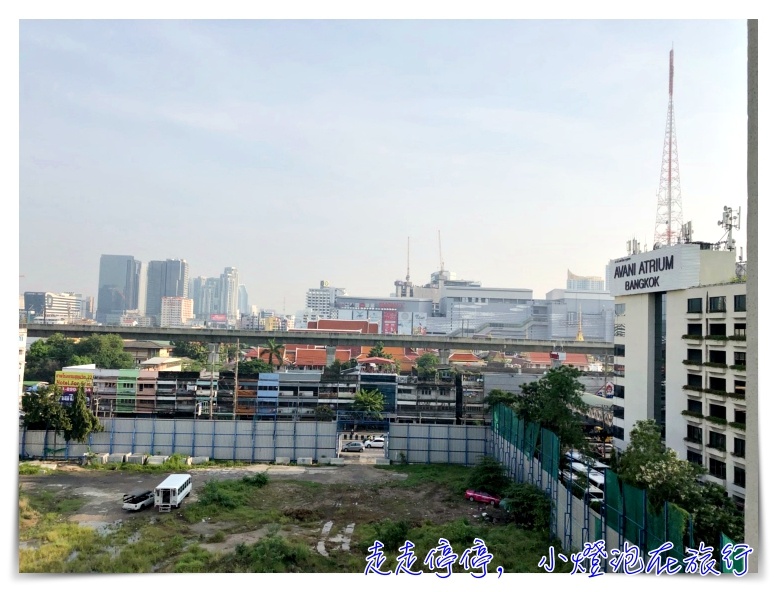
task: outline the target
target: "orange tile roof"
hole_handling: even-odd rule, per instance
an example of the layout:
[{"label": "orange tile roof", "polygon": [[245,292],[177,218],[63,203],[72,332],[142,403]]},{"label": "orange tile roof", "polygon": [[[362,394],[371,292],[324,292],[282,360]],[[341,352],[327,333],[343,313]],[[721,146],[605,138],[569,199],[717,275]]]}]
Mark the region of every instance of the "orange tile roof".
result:
[{"label": "orange tile roof", "polygon": [[[295,363],[297,367],[312,366],[323,368],[327,365],[327,354],[326,349],[321,348],[317,349],[301,349],[295,351]],[[341,362],[347,362],[350,358],[350,352],[347,350],[335,350],[335,359]]]},{"label": "orange tile roof", "polygon": [[449,362],[483,362],[483,360],[478,357],[471,352],[455,352],[448,357]]},{"label": "orange tile roof", "polygon": [[[551,363],[550,352],[529,352],[524,355],[528,361],[533,364],[539,364],[550,365]],[[566,359],[562,364],[576,366],[587,366],[589,363],[587,356],[585,354],[575,353],[566,353]]]}]

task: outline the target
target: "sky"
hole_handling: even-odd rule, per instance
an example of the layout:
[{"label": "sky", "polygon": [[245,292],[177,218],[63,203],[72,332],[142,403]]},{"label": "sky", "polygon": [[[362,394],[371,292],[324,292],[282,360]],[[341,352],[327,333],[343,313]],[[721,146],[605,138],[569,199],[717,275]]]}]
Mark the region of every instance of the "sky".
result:
[{"label": "sky", "polygon": [[[142,261],[180,257],[188,260],[192,275],[216,276],[227,266],[238,267],[253,304],[293,313],[304,304],[305,291],[324,279],[354,295],[387,296],[407,271],[407,242],[410,237],[410,276],[419,285],[441,266],[485,286],[530,288],[537,298],[565,283],[567,269],[580,275],[603,275],[606,262],[626,254],[626,240],[653,241],[667,107],[668,52],[675,50],[675,107],[684,220],[694,222],[694,239],[716,242],[724,235],[717,223],[725,205],[741,210],[741,229],[733,236],[746,253],[746,17],[757,18],[766,2],[706,3],[705,11],[660,0],[641,6],[619,2],[556,3],[522,12],[488,0],[430,6],[421,2],[363,3],[291,3],[249,14],[243,3],[103,3],[74,0],[69,2],[3,3],[11,18],[0,20],[7,87],[4,99],[6,132],[3,166],[6,195],[18,195],[18,202],[4,200],[3,235],[18,238],[19,291],[73,291],[96,297],[100,254],[130,254]],[[760,19],[759,101],[775,105],[769,54],[774,54],[771,20]],[[760,136],[760,193],[773,196],[773,137]],[[15,511],[8,522],[11,585],[17,585]],[[15,345],[7,339],[3,378],[15,385]],[[7,450],[16,447],[15,415],[6,413]],[[762,231],[774,216],[769,199],[758,204]],[[761,544],[764,549],[771,514],[761,502]],[[758,311],[762,326],[772,326],[772,311],[765,305]],[[763,266],[772,247],[763,237],[759,246]],[[4,507],[15,509],[15,492],[7,487]],[[52,581],[25,579],[24,586],[50,587]],[[759,113],[760,128],[769,128],[769,109]],[[770,472],[762,472],[762,491],[769,490]],[[15,250],[3,262],[12,274]],[[669,578],[661,585],[679,588],[682,581]],[[581,577],[576,587],[601,583]],[[647,588],[647,577],[629,582]]]},{"label": "sky", "polygon": [[191,276],[219,276],[226,267],[237,267],[252,305],[292,314],[303,308],[306,290],[324,280],[357,296],[388,296],[409,270],[412,282],[423,285],[440,267],[489,287],[532,289],[536,298],[565,285],[567,272],[604,277],[607,261],[625,255],[629,238],[652,246],[667,116],[669,50],[675,48],[674,105],[684,221],[693,221],[694,239],[716,242],[725,234],[717,224],[725,205],[742,211],[736,246],[746,247],[746,22],[739,20],[111,20],[21,20],[19,30],[19,291],[74,292],[96,297],[100,254],[131,255],[140,260],[187,259]]}]

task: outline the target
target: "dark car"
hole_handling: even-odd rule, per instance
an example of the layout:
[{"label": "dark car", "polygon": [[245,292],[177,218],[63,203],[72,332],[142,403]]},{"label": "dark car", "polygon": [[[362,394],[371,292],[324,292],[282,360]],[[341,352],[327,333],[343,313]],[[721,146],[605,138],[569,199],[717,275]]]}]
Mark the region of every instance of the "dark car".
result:
[{"label": "dark car", "polygon": [[364,446],[361,442],[357,441],[350,441],[343,446],[341,450],[343,452],[364,452]]}]

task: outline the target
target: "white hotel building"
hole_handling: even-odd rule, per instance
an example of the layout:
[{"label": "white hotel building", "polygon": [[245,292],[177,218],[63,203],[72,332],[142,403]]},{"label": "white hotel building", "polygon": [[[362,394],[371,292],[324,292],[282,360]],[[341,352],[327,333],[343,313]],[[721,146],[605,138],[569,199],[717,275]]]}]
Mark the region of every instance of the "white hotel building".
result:
[{"label": "white hotel building", "polygon": [[738,505],[743,506],[745,497],[746,349],[746,282],[737,278],[734,251],[712,250],[706,243],[686,243],[632,255],[609,262],[608,273],[611,293],[615,298],[615,388],[613,430],[614,444],[622,451],[629,443],[629,433],[638,420],[653,419],[662,426],[666,446],[676,451],[679,457],[703,465],[708,471],[707,479],[724,487]]}]

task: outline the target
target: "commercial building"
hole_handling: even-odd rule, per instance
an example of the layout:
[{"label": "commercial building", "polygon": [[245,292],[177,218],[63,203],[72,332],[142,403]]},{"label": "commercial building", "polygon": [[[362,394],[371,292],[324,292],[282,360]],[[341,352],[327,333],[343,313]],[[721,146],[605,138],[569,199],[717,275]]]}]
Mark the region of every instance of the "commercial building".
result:
[{"label": "commercial building", "polygon": [[328,281],[321,280],[319,288],[312,288],[307,291],[306,298],[306,309],[302,315],[309,316],[311,312],[315,314],[320,318],[336,318],[334,312],[335,298],[346,295],[345,289],[330,286]]},{"label": "commercial building", "polygon": [[653,419],[661,426],[666,445],[676,451],[680,457],[703,465],[709,472],[708,479],[725,487],[738,503],[744,503],[745,464],[746,378],[746,283],[738,276],[734,251],[716,250],[709,243],[686,243],[630,255],[610,262],[608,273],[611,290],[615,298],[615,376],[613,434],[615,446],[623,450],[629,441],[629,433],[638,420]]},{"label": "commercial building", "polygon": [[41,292],[24,292],[24,311],[27,322],[34,323],[57,324],[68,324],[86,318],[86,311],[89,301],[79,294],[69,292],[63,293]]},{"label": "commercial building", "polygon": [[159,326],[161,322],[162,302],[163,297],[188,297],[189,275],[189,264],[184,260],[168,259],[164,261],[150,261],[148,265],[147,276],[146,309],[146,316],[151,317],[155,326]]},{"label": "commercial building", "polygon": [[106,315],[113,314],[121,315],[126,310],[137,310],[139,305],[140,275],[141,263],[129,255],[114,255],[102,254],[100,260],[98,287],[98,295],[96,319],[98,323],[106,323]]},{"label": "commercial building", "polygon": [[193,307],[193,303],[190,298],[176,297],[163,297],[160,318],[160,327],[182,327],[189,326],[192,319],[194,319]]}]

